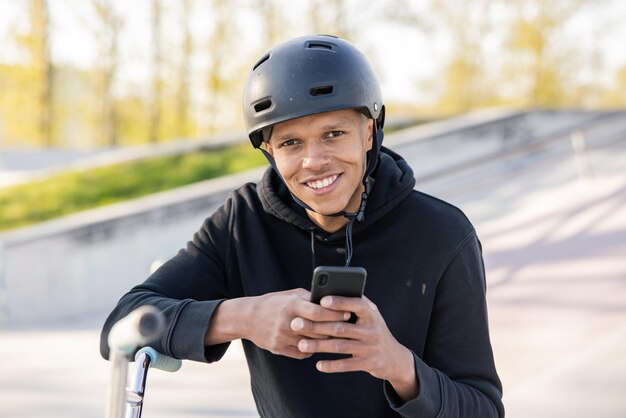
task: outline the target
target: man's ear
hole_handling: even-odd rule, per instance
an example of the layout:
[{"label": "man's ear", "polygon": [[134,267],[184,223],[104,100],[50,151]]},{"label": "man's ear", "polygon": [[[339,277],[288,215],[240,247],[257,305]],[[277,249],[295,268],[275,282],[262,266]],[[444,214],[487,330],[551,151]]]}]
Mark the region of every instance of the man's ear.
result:
[{"label": "man's ear", "polygon": [[372,149],[373,143],[374,142],[373,133],[374,132],[373,125],[375,121],[372,119],[368,118],[367,121],[367,126],[366,139],[367,137],[366,144],[366,151],[368,151]]},{"label": "man's ear", "polygon": [[273,147],[271,145],[269,141],[267,141],[263,143],[268,153],[273,157]]}]

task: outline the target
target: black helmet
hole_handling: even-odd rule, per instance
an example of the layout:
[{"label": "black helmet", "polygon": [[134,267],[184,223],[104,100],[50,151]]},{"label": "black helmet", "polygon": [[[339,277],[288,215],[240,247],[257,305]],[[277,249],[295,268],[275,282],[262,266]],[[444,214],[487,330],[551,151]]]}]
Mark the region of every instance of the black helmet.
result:
[{"label": "black helmet", "polygon": [[354,108],[360,110],[367,116],[377,121],[375,129],[381,135],[375,142],[377,152],[381,145],[384,114],[382,97],[378,81],[365,56],[350,43],[337,37],[325,35],[299,37],[280,44],[269,51],[253,66],[246,83],[244,93],[244,117],[249,137],[254,147],[258,149],[264,140],[263,131],[277,123],[300,117],[339,109]]}]

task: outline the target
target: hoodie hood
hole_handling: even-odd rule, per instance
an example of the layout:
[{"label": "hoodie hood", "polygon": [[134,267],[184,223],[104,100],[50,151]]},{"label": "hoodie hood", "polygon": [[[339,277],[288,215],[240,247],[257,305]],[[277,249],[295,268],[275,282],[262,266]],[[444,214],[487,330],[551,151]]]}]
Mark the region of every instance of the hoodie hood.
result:
[{"label": "hoodie hood", "polygon": [[[354,223],[354,229],[355,233],[364,229],[394,209],[413,190],[415,183],[413,171],[401,156],[382,146],[378,165],[372,176],[372,188],[367,202],[364,221]],[[278,218],[308,231],[314,230],[322,232],[308,217],[305,212],[293,199],[286,186],[273,169],[269,166],[257,188],[257,193],[265,211]],[[330,235],[339,238],[345,236],[344,228]]]}]

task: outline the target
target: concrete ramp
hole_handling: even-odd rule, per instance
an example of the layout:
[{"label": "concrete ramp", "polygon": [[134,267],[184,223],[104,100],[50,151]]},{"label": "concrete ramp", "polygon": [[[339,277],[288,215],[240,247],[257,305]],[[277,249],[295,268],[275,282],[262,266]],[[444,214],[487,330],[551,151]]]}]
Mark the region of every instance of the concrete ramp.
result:
[{"label": "concrete ramp", "polygon": [[[199,183],[127,202],[84,212],[0,235],[0,327],[43,327],[61,324],[100,321],[124,292],[147,277],[150,266],[154,260],[171,258],[189,240],[205,218],[223,202],[231,190],[247,182],[260,179],[263,168],[244,173]],[[626,112],[547,111],[520,112],[503,109],[492,109],[443,121],[402,130],[388,136],[385,143],[403,155],[414,169],[418,183],[417,188],[440,197],[453,198],[455,193],[472,189],[488,180],[508,172],[502,161],[531,160],[522,156],[553,152],[572,153],[569,137],[573,132],[589,132],[594,141],[617,137],[626,130]],[[168,148],[162,152],[174,152]]]}]

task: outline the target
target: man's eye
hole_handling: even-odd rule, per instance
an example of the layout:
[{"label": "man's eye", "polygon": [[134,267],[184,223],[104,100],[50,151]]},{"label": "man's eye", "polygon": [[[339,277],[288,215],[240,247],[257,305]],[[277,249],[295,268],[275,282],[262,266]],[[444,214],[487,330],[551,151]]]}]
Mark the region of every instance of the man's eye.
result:
[{"label": "man's eye", "polygon": [[344,132],[342,131],[338,131],[339,130],[335,131],[330,131],[327,136],[330,138],[333,138],[338,137],[344,134]]},{"label": "man's eye", "polygon": [[297,144],[297,141],[294,139],[291,139],[281,142],[280,147],[285,147],[292,146]]}]

